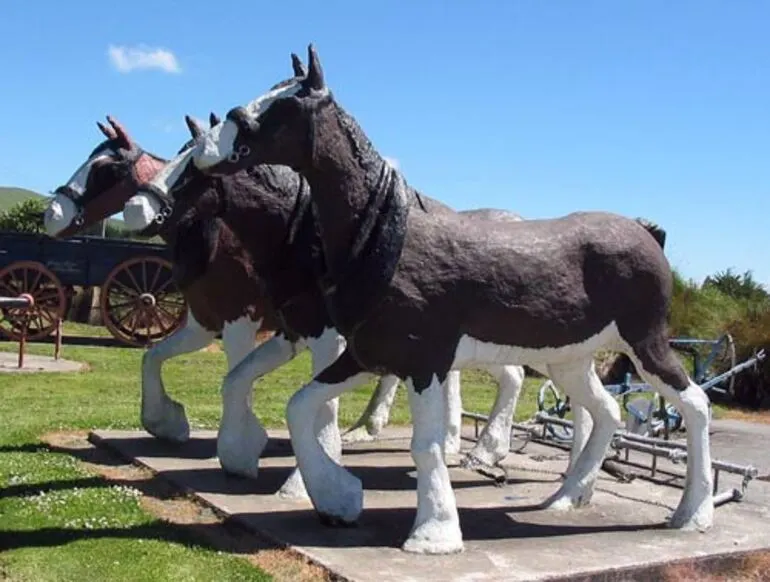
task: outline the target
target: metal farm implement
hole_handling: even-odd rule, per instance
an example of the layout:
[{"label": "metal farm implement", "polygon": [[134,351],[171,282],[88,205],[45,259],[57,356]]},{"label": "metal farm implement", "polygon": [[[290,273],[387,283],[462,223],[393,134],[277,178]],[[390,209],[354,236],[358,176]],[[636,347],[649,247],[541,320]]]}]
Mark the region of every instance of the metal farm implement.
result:
[{"label": "metal farm implement", "polygon": [[0,300],[0,336],[20,342],[45,338],[58,329],[68,310],[75,286],[100,287],[100,310],[103,323],[115,338],[127,345],[145,346],[165,338],[184,323],[187,309],[185,301],[172,277],[172,266],[167,257],[168,250],[165,246],[134,241],[85,236],[59,240],[42,235],[0,232]]},{"label": "metal farm implement", "polygon": [[[646,383],[633,383],[631,373],[626,373],[623,382],[616,384],[606,384],[605,388],[614,396],[621,399],[621,405],[626,413],[626,428],[616,432],[611,445],[615,455],[610,458],[614,465],[623,464],[639,468],[639,463],[630,461],[630,451],[641,453],[649,458],[649,477],[654,479],[661,473],[678,476],[660,466],[659,459],[666,459],[674,464],[686,463],[687,452],[685,443],[670,440],[671,433],[685,429],[681,414]],[[763,350],[743,362],[736,363],[734,341],[728,333],[714,340],[685,338],[670,339],[671,346],[692,358],[692,378],[708,394],[732,395],[735,376],[755,366],[766,357]],[[534,418],[522,423],[513,423],[511,435],[511,451],[522,452],[530,441],[566,449],[572,444],[573,424],[566,417],[570,409],[569,398],[563,397],[551,381],[547,380],[538,391],[538,411]],[[713,460],[715,505],[743,499],[749,482],[758,476],[757,469],[749,464],[745,466],[725,461]],[[740,489],[732,488],[720,493],[718,489],[721,471],[742,476]],[[489,420],[487,416],[464,411],[463,416],[474,421],[475,439],[480,435],[479,425]],[[727,370],[721,373],[714,371],[718,364]],[[708,348],[708,353],[704,356],[703,347]]]}]

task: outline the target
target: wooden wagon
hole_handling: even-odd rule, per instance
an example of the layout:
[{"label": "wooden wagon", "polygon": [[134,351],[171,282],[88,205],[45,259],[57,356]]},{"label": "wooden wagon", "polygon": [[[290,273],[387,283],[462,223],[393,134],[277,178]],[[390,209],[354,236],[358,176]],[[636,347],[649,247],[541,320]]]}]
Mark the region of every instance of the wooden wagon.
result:
[{"label": "wooden wagon", "polygon": [[82,236],[59,240],[42,235],[0,232],[0,297],[32,297],[32,306],[28,308],[4,308],[0,310],[0,334],[18,341],[26,324],[27,339],[34,340],[48,336],[56,329],[58,320],[65,317],[75,286],[100,287],[100,309],[103,322],[115,338],[126,344],[140,346],[157,342],[172,333],[184,323],[187,311],[186,302],[174,281],[167,247],[138,241]]}]

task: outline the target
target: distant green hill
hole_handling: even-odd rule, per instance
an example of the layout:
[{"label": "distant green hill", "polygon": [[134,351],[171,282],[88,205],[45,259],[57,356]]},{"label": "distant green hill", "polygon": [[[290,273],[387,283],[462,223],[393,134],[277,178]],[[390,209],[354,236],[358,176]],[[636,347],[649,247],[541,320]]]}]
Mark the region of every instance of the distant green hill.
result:
[{"label": "distant green hill", "polygon": [[[34,198],[48,198],[48,197],[30,190],[22,188],[0,186],[0,212],[4,211],[18,203],[27,199]],[[124,226],[124,222],[119,219],[112,218],[107,222],[111,225],[121,228]]]},{"label": "distant green hill", "polygon": [[0,212],[4,211],[18,203],[27,199],[34,198],[44,198],[44,196],[35,192],[26,189],[13,187],[4,187],[0,186]]}]

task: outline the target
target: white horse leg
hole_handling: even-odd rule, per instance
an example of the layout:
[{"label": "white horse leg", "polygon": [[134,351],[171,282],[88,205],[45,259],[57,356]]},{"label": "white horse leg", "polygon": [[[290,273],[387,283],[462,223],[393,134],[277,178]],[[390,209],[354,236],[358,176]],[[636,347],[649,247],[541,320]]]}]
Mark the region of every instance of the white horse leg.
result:
[{"label": "white horse leg", "polygon": [[420,393],[416,392],[410,378],[407,383],[413,426],[411,453],[417,469],[417,513],[410,535],[403,545],[403,550],[414,553],[443,554],[462,551],[463,543],[455,497],[442,452],[442,442],[445,436],[444,390],[435,375],[433,382]]},{"label": "white horse leg", "polygon": [[322,520],[329,523],[354,523],[362,512],[363,493],[361,481],[333,460],[319,442],[317,434],[319,410],[330,400],[370,379],[372,374],[360,371],[346,352],[323,373],[337,377],[337,370],[357,369],[333,384],[314,380],[304,386],[290,398],[287,408],[287,418],[292,444],[303,480],[313,504]]},{"label": "white horse leg", "polygon": [[461,386],[461,374],[459,370],[450,370],[444,382],[445,399],[446,429],[443,446],[445,455],[454,454],[458,454],[461,449],[462,409]]},{"label": "white horse leg", "polygon": [[[224,470],[230,473],[255,478],[258,472],[259,459],[268,441],[268,436],[264,428],[254,414],[252,407],[252,390],[256,379],[272,371],[295,356],[299,347],[291,343],[282,335],[277,335],[254,349],[256,328],[253,323],[249,333],[245,322],[241,328],[230,328],[230,332],[225,336],[232,351],[228,353],[228,361],[233,366],[223,381],[222,390],[223,412],[217,440],[217,451],[220,463]],[[248,341],[251,336],[251,349],[244,358],[242,354]]]},{"label": "white horse leg", "polygon": [[560,489],[544,504],[555,509],[565,509],[582,506],[589,502],[593,493],[593,489],[614,432],[621,426],[620,410],[618,404],[605,390],[589,359],[560,365],[549,365],[549,374],[554,383],[570,396],[573,401],[587,410],[593,418],[593,428],[585,446],[570,469]]},{"label": "white horse leg", "polygon": [[144,353],[142,361],[141,422],[146,431],[156,437],[177,442],[185,442],[189,437],[190,429],[183,405],[170,398],[164,388],[161,373],[162,363],[173,357],[201,349],[210,344],[216,336],[215,332],[204,329],[188,310],[186,325],[152,347]]},{"label": "white horse leg", "polygon": [[[687,468],[684,492],[679,504],[669,521],[669,527],[690,530],[707,530],[713,525],[714,507],[712,493],[713,486],[709,434],[709,398],[700,387],[688,378],[688,384],[684,389],[678,390],[665,382],[656,374],[644,368],[639,359],[631,350],[628,353],[641,377],[681,412],[685,422],[687,443]],[[671,355],[663,365],[682,367],[675,357]]]},{"label": "white horse leg", "polygon": [[[336,396],[320,404],[314,423],[314,428],[317,441],[328,456],[336,463],[340,463],[342,455],[342,446],[338,423],[338,413],[339,401]],[[344,352],[346,343],[344,337],[332,329],[327,329],[318,339],[308,339],[308,346],[312,353],[312,369],[314,378],[330,365]],[[298,466],[287,479],[277,494],[284,497],[299,499],[309,497]]]},{"label": "white horse leg", "polygon": [[364,412],[349,430],[344,433],[342,440],[347,443],[372,441],[379,437],[382,430],[388,423],[390,411],[393,405],[400,379],[392,375],[381,376],[371,398]]},{"label": "white horse leg", "polygon": [[593,427],[593,421],[591,415],[583,406],[573,405],[573,438],[570,453],[567,473],[571,472],[574,468],[578,458],[584,449]]},{"label": "white horse leg", "polygon": [[488,466],[493,466],[500,462],[509,454],[510,446],[511,425],[524,380],[524,368],[520,366],[497,366],[489,365],[484,368],[498,381],[498,392],[487,422],[482,432],[473,448],[466,456],[463,462],[464,466],[472,467],[477,465]]}]

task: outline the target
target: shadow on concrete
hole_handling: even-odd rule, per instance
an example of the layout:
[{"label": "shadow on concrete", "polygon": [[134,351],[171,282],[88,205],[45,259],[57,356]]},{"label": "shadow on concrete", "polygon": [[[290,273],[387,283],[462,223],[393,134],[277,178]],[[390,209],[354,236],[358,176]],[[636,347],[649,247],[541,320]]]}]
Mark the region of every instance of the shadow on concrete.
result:
[{"label": "shadow on concrete", "polygon": [[[416,513],[413,508],[366,509],[357,527],[331,528],[322,525],[313,510],[280,511],[268,514],[238,514],[226,519],[227,526],[242,529],[243,525],[257,526],[263,531],[280,531],[284,541],[292,545],[336,548],[383,547],[399,548],[409,532]],[[81,540],[111,538],[163,540],[216,549],[223,549],[209,542],[214,529],[220,528],[221,524],[173,524],[160,520],[149,525],[84,529],[58,527],[29,530],[0,530],[0,546],[5,550],[33,547],[54,547]],[[595,526],[538,524],[517,519],[515,509],[498,508],[490,509],[461,509],[460,516],[465,542],[527,538],[549,538],[559,536],[569,536],[662,529],[664,524],[646,525],[608,524]],[[239,549],[253,552],[266,547],[281,547],[273,542],[256,539],[246,546]]]}]

